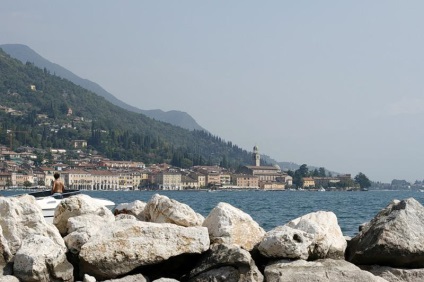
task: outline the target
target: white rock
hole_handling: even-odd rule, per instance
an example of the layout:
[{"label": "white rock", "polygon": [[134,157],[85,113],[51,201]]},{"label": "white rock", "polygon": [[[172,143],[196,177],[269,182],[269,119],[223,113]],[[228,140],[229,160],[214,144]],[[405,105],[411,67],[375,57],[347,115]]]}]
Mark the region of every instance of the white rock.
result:
[{"label": "white rock", "polygon": [[95,282],[97,281],[96,278],[87,274],[84,274],[83,281],[84,282]]},{"label": "white rock", "polygon": [[14,268],[14,275],[21,280],[26,281],[73,281],[73,266],[66,260],[66,248],[55,243],[49,238],[38,235],[34,235],[23,239],[21,248],[18,251],[15,256],[13,270]]},{"label": "white rock", "polygon": [[80,266],[84,273],[95,276],[98,279],[111,279],[126,274],[140,266],[155,264],[163,261],[171,257],[183,254],[198,254],[207,250],[210,244],[207,229],[203,227],[183,227],[173,224],[161,224],[123,219],[114,222],[103,228],[82,247],[79,255],[80,259]]},{"label": "white rock", "polygon": [[162,195],[154,194],[147,204],[144,211],[145,220],[150,222],[163,223],[171,223],[182,226],[201,226],[204,219],[201,215],[197,213],[187,205],[174,200]]},{"label": "white rock", "polygon": [[0,277],[0,282],[20,282],[18,278],[14,276],[10,275],[5,275],[7,276]]},{"label": "white rock", "polygon": [[259,251],[266,257],[277,258],[308,259],[310,260],[328,258],[339,259],[344,259],[344,253],[347,243],[338,224],[336,215],[331,212],[318,211],[318,212],[311,213],[295,219],[283,226],[278,227],[268,232],[258,247]]},{"label": "white rock", "polygon": [[[69,251],[75,254],[79,253],[81,246],[85,244],[91,237],[95,236],[100,229],[105,225],[109,224],[116,219],[111,215],[111,216],[102,217],[94,214],[84,214],[84,215],[72,217],[68,219],[68,223],[67,228],[69,234],[64,237],[64,240]],[[97,224],[92,224],[95,222]]]},{"label": "white rock", "polygon": [[204,221],[203,226],[208,228],[210,239],[212,243],[235,244],[249,251],[253,249],[262,239],[266,232],[260,227],[258,223],[253,220],[250,215],[226,203],[221,202],[213,209]]},{"label": "white rock", "polygon": [[144,211],[146,204],[146,203],[139,200],[129,203],[122,203],[117,206],[114,211],[115,216],[121,214],[127,214],[135,216],[138,220],[145,221]]},{"label": "white rock", "polygon": [[87,195],[79,194],[62,200],[57,207],[55,211],[53,223],[64,237],[68,233],[67,226],[69,218],[86,214],[91,214],[96,215],[101,217],[110,218],[114,217],[111,211],[106,207],[100,204]]},{"label": "white rock", "polygon": [[310,213],[295,219],[286,224],[287,226],[306,232],[314,236],[313,248],[311,248],[311,252],[310,259],[321,259],[325,258],[344,259],[344,254],[347,244],[346,240],[343,235],[336,216],[333,212],[319,211]]},{"label": "white rock", "polygon": [[282,258],[303,259],[307,259],[309,256],[309,250],[314,240],[314,236],[308,233],[298,230],[292,228],[288,226],[280,226],[268,231],[259,245],[258,249],[262,255],[271,258]]},{"label": "white rock", "polygon": [[65,247],[65,244],[57,229],[51,224],[46,222],[41,209],[37,204],[34,197],[26,195],[28,196],[18,197],[16,198],[12,197],[8,198],[4,197],[0,197],[0,225],[2,228],[2,233],[11,254],[15,254],[17,252],[21,245],[22,240],[35,234],[47,237],[51,239],[60,246]]}]

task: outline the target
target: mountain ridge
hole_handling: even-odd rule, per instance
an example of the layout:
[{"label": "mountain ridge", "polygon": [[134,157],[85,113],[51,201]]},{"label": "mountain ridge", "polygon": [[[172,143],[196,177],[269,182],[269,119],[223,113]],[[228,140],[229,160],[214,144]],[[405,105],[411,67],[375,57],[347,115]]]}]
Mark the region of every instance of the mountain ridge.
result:
[{"label": "mountain ridge", "polygon": [[168,123],[190,130],[202,130],[207,131],[196,122],[195,119],[185,112],[176,110],[164,111],[159,109],[145,110],[129,105],[117,98],[98,84],[87,79],[82,78],[65,68],[44,58],[28,46],[21,44],[2,44],[0,47],[13,58],[20,60],[23,63],[30,62],[42,69],[46,68],[47,70],[56,75],[66,79],[80,86],[97,94],[113,104],[130,111],[143,114],[156,120]]}]

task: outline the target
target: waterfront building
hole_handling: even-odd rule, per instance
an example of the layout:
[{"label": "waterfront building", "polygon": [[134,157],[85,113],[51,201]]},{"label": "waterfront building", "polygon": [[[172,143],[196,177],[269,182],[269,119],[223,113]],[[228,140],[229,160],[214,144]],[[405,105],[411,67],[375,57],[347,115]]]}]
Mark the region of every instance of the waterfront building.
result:
[{"label": "waterfront building", "polygon": [[67,189],[88,190],[93,190],[93,178],[90,172],[83,170],[68,170],[64,172],[61,172],[61,176],[64,182],[65,188]]},{"label": "waterfront building", "polygon": [[92,190],[119,190],[119,175],[118,173],[105,170],[93,170],[90,172],[92,176]]},{"label": "waterfront building", "polygon": [[[0,172],[0,189],[4,190],[11,186],[15,186],[13,184],[12,178],[12,175],[16,175],[14,173],[6,172]],[[16,184],[16,181],[15,182]]]},{"label": "waterfront building", "polygon": [[285,185],[284,183],[276,182],[267,182],[265,181],[260,183],[260,188],[264,190],[285,190]]},{"label": "waterfront building", "polygon": [[232,183],[239,188],[259,188],[259,180],[257,176],[248,175],[244,174],[234,174],[231,179]]},{"label": "waterfront building", "polygon": [[181,187],[184,189],[199,189],[198,182],[197,180],[190,177],[191,176],[182,175],[181,182]]},{"label": "waterfront building", "polygon": [[309,177],[306,177],[302,178],[302,188],[306,188],[315,187],[315,183],[314,178]]},{"label": "waterfront building", "polygon": [[166,190],[180,190],[182,185],[181,180],[181,173],[175,172],[171,172],[163,171],[161,172],[156,174],[155,177],[155,185],[159,188],[157,189]]}]

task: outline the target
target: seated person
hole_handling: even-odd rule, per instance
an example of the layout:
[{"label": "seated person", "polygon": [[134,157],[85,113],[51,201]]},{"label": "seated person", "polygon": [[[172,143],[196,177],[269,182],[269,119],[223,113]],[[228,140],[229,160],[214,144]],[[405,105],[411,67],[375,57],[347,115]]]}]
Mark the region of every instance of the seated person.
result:
[{"label": "seated person", "polygon": [[51,192],[52,194],[56,194],[59,193],[59,194],[64,192],[64,185],[59,178],[60,178],[60,174],[59,173],[55,173],[54,175],[55,181],[53,183]]}]

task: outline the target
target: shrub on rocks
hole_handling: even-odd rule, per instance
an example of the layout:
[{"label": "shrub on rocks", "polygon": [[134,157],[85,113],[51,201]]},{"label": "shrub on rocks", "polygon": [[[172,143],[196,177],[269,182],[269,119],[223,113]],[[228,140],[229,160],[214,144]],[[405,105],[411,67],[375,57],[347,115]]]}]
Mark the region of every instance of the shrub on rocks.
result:
[{"label": "shrub on rocks", "polygon": [[192,226],[201,226],[204,220],[203,216],[197,213],[187,205],[174,200],[162,195],[156,194],[155,193],[145,206],[144,212],[144,216],[146,221],[158,223],[172,223],[178,225],[187,227]]},{"label": "shrub on rocks", "polygon": [[258,223],[253,220],[250,215],[226,203],[221,202],[213,209],[204,221],[203,226],[208,228],[210,239],[212,243],[225,244],[235,244],[249,251],[251,251],[262,239],[266,232],[260,227]]},{"label": "shrub on rocks", "polygon": [[375,264],[396,267],[417,268],[424,267],[424,208],[419,202],[412,198],[400,201],[395,200],[375,216],[370,223],[365,225],[361,232],[350,241],[346,253],[346,259],[355,264]]}]

